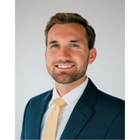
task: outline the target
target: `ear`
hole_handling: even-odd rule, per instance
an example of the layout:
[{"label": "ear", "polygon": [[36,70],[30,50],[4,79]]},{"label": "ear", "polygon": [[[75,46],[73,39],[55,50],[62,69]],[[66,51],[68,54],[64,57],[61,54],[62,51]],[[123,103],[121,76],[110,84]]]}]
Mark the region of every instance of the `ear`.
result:
[{"label": "ear", "polygon": [[90,51],[89,59],[88,64],[91,64],[95,59],[97,55],[97,52],[95,48],[92,48]]},{"label": "ear", "polygon": [[47,61],[47,49],[45,49],[45,61]]}]

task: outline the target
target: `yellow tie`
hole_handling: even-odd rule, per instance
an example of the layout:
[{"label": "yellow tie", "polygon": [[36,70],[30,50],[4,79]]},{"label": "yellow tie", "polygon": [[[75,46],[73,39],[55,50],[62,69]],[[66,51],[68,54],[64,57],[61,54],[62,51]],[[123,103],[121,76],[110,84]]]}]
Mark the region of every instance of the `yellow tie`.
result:
[{"label": "yellow tie", "polygon": [[47,139],[55,139],[56,135],[57,123],[60,109],[64,106],[66,105],[66,103],[63,99],[59,97],[60,98],[56,98],[55,101],[55,105],[52,110],[49,116],[45,132],[44,139],[44,140]]}]

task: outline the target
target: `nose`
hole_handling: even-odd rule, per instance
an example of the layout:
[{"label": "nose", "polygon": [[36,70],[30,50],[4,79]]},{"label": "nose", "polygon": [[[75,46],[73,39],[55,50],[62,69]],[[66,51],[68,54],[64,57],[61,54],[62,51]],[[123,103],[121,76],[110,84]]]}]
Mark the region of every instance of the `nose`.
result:
[{"label": "nose", "polygon": [[68,48],[66,46],[62,46],[64,47],[61,47],[58,53],[59,58],[64,59],[66,59],[70,57],[70,53]]}]

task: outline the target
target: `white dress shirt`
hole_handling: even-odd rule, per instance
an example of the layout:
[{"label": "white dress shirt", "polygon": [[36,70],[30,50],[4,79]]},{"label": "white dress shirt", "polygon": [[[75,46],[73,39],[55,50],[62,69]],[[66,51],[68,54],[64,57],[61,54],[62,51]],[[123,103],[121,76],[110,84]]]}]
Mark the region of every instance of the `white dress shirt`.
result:
[{"label": "white dress shirt", "polygon": [[[80,85],[63,96],[62,99],[67,103],[64,107],[60,109],[58,120],[56,136],[56,139],[60,139],[60,138],[65,127],[74,108],[77,102],[81,96],[84,91],[86,87],[88,82],[88,78],[86,78],[86,80]],[[42,121],[41,128],[41,139],[45,138],[44,137],[46,127],[49,116],[50,113],[55,104],[55,101],[54,100],[59,97],[60,97],[60,96],[57,91],[55,87],[54,87],[51,100],[50,101],[48,105],[48,108],[47,108],[45,113],[44,114]]]}]

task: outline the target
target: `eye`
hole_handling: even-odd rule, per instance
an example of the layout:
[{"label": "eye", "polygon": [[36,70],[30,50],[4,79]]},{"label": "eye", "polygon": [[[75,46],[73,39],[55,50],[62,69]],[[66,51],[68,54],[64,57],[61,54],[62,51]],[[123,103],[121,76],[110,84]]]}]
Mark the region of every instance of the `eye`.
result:
[{"label": "eye", "polygon": [[78,45],[76,44],[72,44],[72,47],[78,47]]},{"label": "eye", "polygon": [[52,45],[52,47],[59,47],[57,46],[59,45],[56,44]]}]

